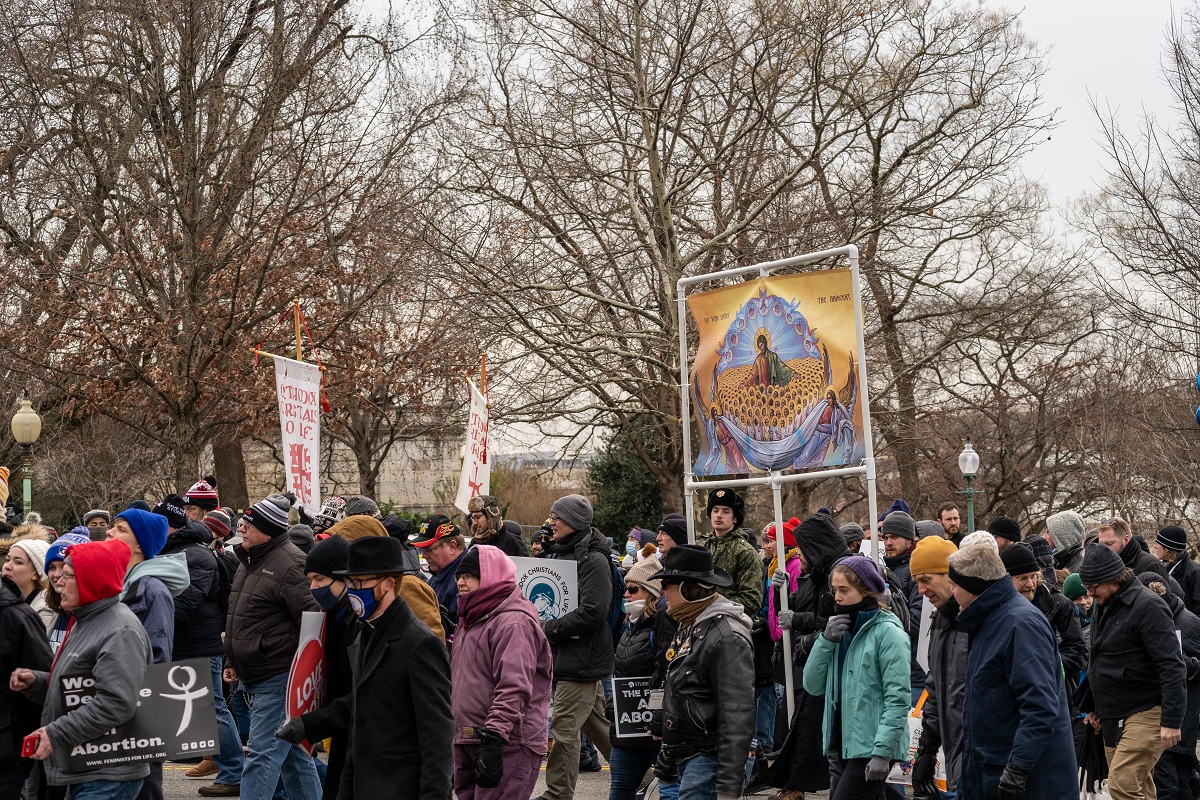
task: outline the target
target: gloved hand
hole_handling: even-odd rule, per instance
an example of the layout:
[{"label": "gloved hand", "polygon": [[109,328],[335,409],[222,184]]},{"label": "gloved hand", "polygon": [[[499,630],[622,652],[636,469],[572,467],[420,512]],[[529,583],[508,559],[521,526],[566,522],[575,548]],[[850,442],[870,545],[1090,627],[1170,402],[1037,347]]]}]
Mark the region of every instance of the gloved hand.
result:
[{"label": "gloved hand", "polygon": [[1029,775],[1029,771],[1018,767],[1010,763],[1005,768],[1001,776],[997,792],[998,800],[1024,800],[1026,793],[1026,785]]},{"label": "gloved hand", "polygon": [[277,730],[274,734],[274,737],[288,742],[292,744],[299,744],[305,740],[306,734],[304,724],[301,718],[298,717],[293,719],[285,721]]},{"label": "gloved hand", "polygon": [[865,780],[869,782],[872,781],[885,781],[891,769],[890,761],[878,755],[871,757],[865,769]]},{"label": "gloved hand", "polygon": [[911,776],[914,796],[918,798],[933,798],[939,800],[940,792],[935,782],[936,762],[936,749],[929,752],[920,752],[913,765]]},{"label": "gloved hand", "polygon": [[770,578],[770,582],[778,591],[786,585],[788,576],[786,572],[783,568],[777,568]]},{"label": "gloved hand", "polygon": [[831,642],[839,642],[849,630],[851,624],[851,620],[849,614],[840,614],[829,617],[825,630],[823,634],[824,638]]},{"label": "gloved hand", "polygon": [[782,610],[777,616],[779,624],[782,629],[790,630],[792,627],[792,622],[795,612],[790,610]]},{"label": "gloved hand", "polygon": [[494,788],[500,785],[503,775],[503,749],[507,743],[505,739],[493,732],[485,728],[479,728],[478,733],[480,741],[480,748],[474,762],[476,777],[476,785],[481,788]]},{"label": "gloved hand", "polygon": [[1200,673],[1200,659],[1193,657],[1185,656],[1186,678],[1189,682],[1195,680]]}]

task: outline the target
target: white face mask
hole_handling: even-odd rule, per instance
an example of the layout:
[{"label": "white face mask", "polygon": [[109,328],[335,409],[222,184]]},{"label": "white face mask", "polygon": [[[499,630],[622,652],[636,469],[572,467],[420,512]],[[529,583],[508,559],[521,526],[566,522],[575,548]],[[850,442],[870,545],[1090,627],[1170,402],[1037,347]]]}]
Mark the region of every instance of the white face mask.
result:
[{"label": "white face mask", "polygon": [[625,601],[625,610],[629,618],[633,619],[639,617],[643,612],[646,604],[646,600]]}]

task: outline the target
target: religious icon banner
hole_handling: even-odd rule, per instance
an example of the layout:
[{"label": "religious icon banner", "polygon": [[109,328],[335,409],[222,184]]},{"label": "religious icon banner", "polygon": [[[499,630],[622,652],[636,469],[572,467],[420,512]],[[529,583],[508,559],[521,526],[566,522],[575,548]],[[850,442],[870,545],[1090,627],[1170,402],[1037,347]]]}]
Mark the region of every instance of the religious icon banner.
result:
[{"label": "religious icon banner", "polygon": [[693,295],[686,300],[699,332],[699,344],[692,371],[690,391],[700,439],[693,473],[698,476],[742,475],[774,470],[827,468],[860,463],[865,454],[856,347],[857,321],[850,270],[842,269],[769,277]]}]

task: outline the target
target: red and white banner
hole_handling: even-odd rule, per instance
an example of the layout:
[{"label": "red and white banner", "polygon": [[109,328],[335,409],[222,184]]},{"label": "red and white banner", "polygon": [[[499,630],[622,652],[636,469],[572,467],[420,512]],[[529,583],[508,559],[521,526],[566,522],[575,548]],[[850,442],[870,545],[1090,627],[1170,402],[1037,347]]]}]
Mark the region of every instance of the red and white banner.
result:
[{"label": "red and white banner", "polygon": [[287,488],[296,495],[300,504],[312,511],[321,507],[319,473],[321,373],[317,365],[278,356],[274,356],[278,400]]},{"label": "red and white banner", "polygon": [[326,685],[325,624],[326,616],[324,612],[305,611],[302,615],[299,643],[289,673],[287,689],[287,719],[293,719],[322,707],[325,703]]},{"label": "red and white banner", "polygon": [[486,397],[476,387],[468,377],[467,381],[471,399],[466,441],[464,447],[459,489],[454,504],[463,514],[468,514],[468,502],[473,496],[490,494],[490,463],[487,446],[489,422],[489,411]]}]

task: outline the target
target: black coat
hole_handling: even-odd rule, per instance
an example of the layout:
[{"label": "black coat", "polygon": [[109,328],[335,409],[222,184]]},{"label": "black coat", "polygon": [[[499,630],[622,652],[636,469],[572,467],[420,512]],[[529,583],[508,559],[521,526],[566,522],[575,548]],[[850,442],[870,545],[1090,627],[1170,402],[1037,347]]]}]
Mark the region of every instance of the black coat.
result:
[{"label": "black coat", "polygon": [[1185,553],[1181,553],[1175,563],[1168,570],[1169,574],[1179,585],[1182,591],[1179,596],[1187,610],[1195,614],[1200,614],[1197,609],[1200,608],[1200,565],[1190,559]]},{"label": "black coat", "polygon": [[334,621],[334,612],[326,612],[326,634],[325,649],[327,668],[326,694],[330,701],[323,707],[302,716],[306,737],[311,742],[331,738],[327,773],[322,794],[322,800],[335,800],[340,787],[340,778],[345,766],[352,702],[353,677],[349,649],[361,627],[357,617],[344,608],[340,620]]},{"label": "black coat", "polygon": [[1101,720],[1117,720],[1162,705],[1162,727],[1178,728],[1182,726],[1186,706],[1185,667],[1170,610],[1165,602],[1134,578],[1121,586],[1117,593],[1103,605],[1097,604],[1091,627],[1091,652],[1088,673],[1091,699],[1085,699],[1082,711],[1094,711]]},{"label": "black coat", "polygon": [[0,672],[4,677],[0,692],[0,788],[10,791],[17,790],[11,796],[17,796],[32,763],[29,759],[19,759],[23,738],[40,726],[42,706],[30,700],[24,693],[9,690],[8,678],[14,669],[21,668],[49,672],[52,660],[44,626],[38,616],[20,595],[20,591],[8,577],[0,578]]},{"label": "black coat", "polygon": [[555,679],[576,682],[594,682],[611,675],[613,666],[613,637],[607,618],[612,607],[614,587],[611,551],[605,538],[593,527],[589,532],[577,532],[551,545],[553,558],[572,560],[577,563],[578,579],[578,605],[574,610],[557,619],[542,622],[543,630],[552,648]]},{"label": "black coat", "polygon": [[354,681],[350,693],[351,719],[348,756],[341,777],[338,799],[345,800],[403,798],[407,800],[446,800],[450,799],[454,724],[451,709],[451,679],[448,653],[442,641],[418,620],[406,603],[398,599],[370,625],[364,625],[359,637],[349,648]]},{"label": "black coat", "polygon": [[1120,556],[1127,567],[1133,570],[1136,576],[1148,571],[1154,572],[1165,578],[1169,577],[1167,567],[1158,559],[1151,555],[1132,539],[1122,550]]},{"label": "black coat", "polygon": [[903,592],[905,603],[909,611],[909,630],[911,658],[910,665],[910,686],[923,686],[925,681],[925,670],[920,666],[917,657],[923,599],[918,590],[918,586],[911,576],[910,564],[911,552],[895,557],[884,557],[885,564],[899,582],[899,587]]},{"label": "black coat", "polygon": [[[659,616],[667,616],[666,611],[660,611],[650,617],[641,616],[634,622],[626,621],[614,655],[614,677],[641,677],[655,675],[660,655],[664,658],[670,644],[670,638],[663,640],[657,635],[656,621]],[[660,747],[657,741],[621,741],[619,746],[630,749],[656,750]],[[614,743],[618,742],[615,737],[615,715],[609,706],[610,736]]]},{"label": "black coat", "polygon": [[1079,616],[1070,600],[1057,589],[1050,589],[1043,585],[1038,587],[1033,601],[1046,617],[1056,635],[1059,652],[1069,686],[1077,685],[1079,672],[1087,667],[1088,650],[1083,638]]},{"label": "black coat", "polygon": [[211,549],[212,535],[207,526],[190,520],[186,526],[170,534],[161,554],[184,553],[187,561],[190,583],[174,600],[175,615],[174,640],[171,656],[175,660],[223,655],[221,634],[224,628],[224,616],[221,612],[217,595],[220,588],[216,558]]},{"label": "black coat", "polygon": [[1200,707],[1200,618],[1186,608],[1181,599],[1171,594],[1164,598],[1171,610],[1174,624],[1180,635],[1180,640],[1188,670],[1187,693],[1187,707],[1184,722],[1181,728],[1181,741],[1168,751],[1195,756],[1198,728],[1200,724]]}]

